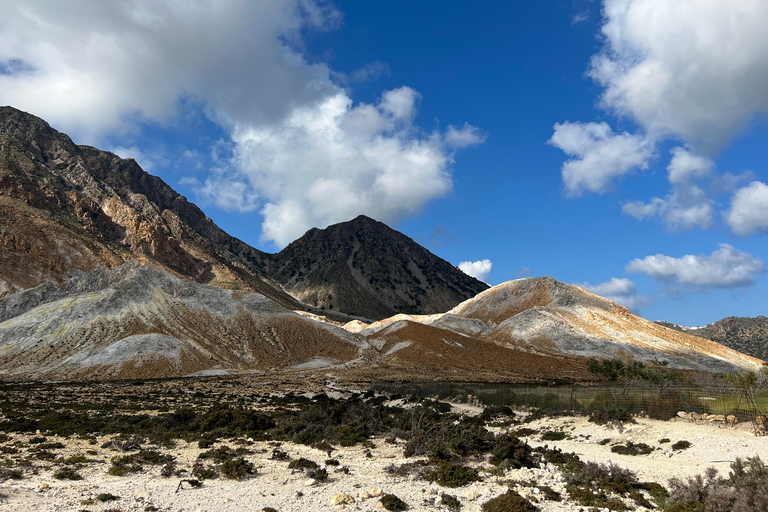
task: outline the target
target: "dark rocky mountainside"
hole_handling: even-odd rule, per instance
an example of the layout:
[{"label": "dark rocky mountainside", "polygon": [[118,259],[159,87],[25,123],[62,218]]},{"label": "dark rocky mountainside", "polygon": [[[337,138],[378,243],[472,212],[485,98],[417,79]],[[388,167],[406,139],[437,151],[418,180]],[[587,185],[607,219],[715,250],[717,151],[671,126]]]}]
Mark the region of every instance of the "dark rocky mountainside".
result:
[{"label": "dark rocky mountainside", "polygon": [[10,107],[0,107],[0,296],[34,287],[51,280],[62,285],[73,271],[90,271],[98,267],[110,269],[136,259],[151,260],[182,277],[221,288],[259,292],[290,309],[300,309],[346,321],[345,312],[377,320],[398,312],[427,313],[445,311],[487,287],[385,225],[364,217],[322,230],[312,230],[278,254],[266,254],[227,234],[200,210],[156,176],[148,174],[132,159],[125,159],[92,147],[75,145],[69,137],[51,128],[44,120]]},{"label": "dark rocky mountainside", "polygon": [[0,285],[0,294],[33,287],[50,280],[62,283],[72,270],[88,271],[100,266],[111,268],[133,259],[149,258],[181,275],[199,282],[226,288],[240,288],[259,292],[291,308],[300,308],[298,302],[265,279],[265,261],[270,257],[224,232],[198,208],[158,178],[143,171],[133,159],[122,159],[113,154],[90,147],[75,145],[69,137],[53,129],[43,120],[10,107],[0,107]]},{"label": "dark rocky mountainside", "polygon": [[768,318],[764,316],[756,317],[728,317],[701,328],[689,328],[662,321],[657,323],[666,327],[691,334],[702,338],[706,338],[743,353],[768,361]]},{"label": "dark rocky mountainside", "polygon": [[325,229],[313,229],[278,253],[271,266],[269,275],[284,286],[285,290],[303,302],[329,311],[341,311],[371,319],[381,319],[398,313],[419,314],[430,314],[443,312],[487,289],[487,285],[467,275],[446,261],[434,255],[408,237],[371,218],[360,216],[350,221],[330,226]]}]

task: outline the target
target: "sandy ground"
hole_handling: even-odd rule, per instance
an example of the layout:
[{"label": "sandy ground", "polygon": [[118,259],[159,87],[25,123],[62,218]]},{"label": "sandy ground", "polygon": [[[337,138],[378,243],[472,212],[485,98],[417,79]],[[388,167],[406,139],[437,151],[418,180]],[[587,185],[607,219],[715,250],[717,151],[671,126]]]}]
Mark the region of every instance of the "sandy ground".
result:
[{"label": "sandy ground", "polygon": [[[268,443],[255,443],[248,448],[255,452],[246,458],[257,465],[258,473],[243,481],[219,479],[205,481],[201,488],[176,491],[180,477],[162,478],[157,467],[148,468],[146,472],[124,477],[107,475],[108,461],[116,452],[98,448],[104,437],[95,446],[81,440],[48,438],[68,445],[61,455],[84,454],[95,447],[99,454],[88,456],[100,461],[81,470],[83,481],[61,481],[52,477],[53,466],[34,475],[27,474],[23,480],[9,480],[0,485],[0,512],[30,511],[41,512],[89,510],[94,512],[159,510],[172,512],[257,511],[269,506],[281,512],[307,512],[331,510],[380,511],[377,497],[363,498],[360,493],[393,493],[410,505],[411,510],[447,510],[434,502],[442,491],[458,497],[465,512],[479,512],[482,503],[508,489],[502,479],[546,485],[565,495],[563,479],[558,469],[550,464],[543,468],[510,471],[501,477],[482,470],[483,481],[458,489],[447,489],[410,477],[392,477],[385,472],[386,466],[414,461],[402,457],[403,442],[393,445],[376,438],[369,458],[364,447],[338,448],[331,456],[350,469],[348,475],[329,465],[329,480],[321,484],[311,481],[302,473],[289,470],[287,462],[270,460],[273,446]],[[584,461],[611,462],[636,471],[641,480],[665,484],[670,477],[695,475],[712,465],[727,475],[730,463],[737,457],[759,456],[768,461],[768,439],[754,436],[746,426],[722,427],[677,421],[638,420],[637,425],[628,425],[622,431],[592,424],[580,416],[539,420],[526,426],[535,429],[563,430],[571,436],[569,440],[541,442],[539,433],[527,438],[532,445],[546,444],[577,453]],[[536,488],[521,484],[517,489],[523,495],[539,500],[537,504],[544,512],[574,512],[585,508],[567,501],[560,502],[544,501]],[[646,456],[623,456],[610,452],[611,445],[625,441],[643,442],[659,449]],[[286,443],[281,448],[293,459],[305,457],[321,464],[329,457],[327,453],[303,446]],[[201,451],[196,445],[180,442],[172,452],[177,457],[180,468],[189,469]],[[355,502],[342,508],[331,504],[332,497],[341,492],[353,497]],[[99,493],[110,493],[122,497],[117,501],[102,503],[92,501]],[[670,445],[679,440],[688,440],[693,444],[688,450],[671,452]],[[607,437],[612,441],[604,446],[598,443]],[[660,438],[669,438],[672,442],[660,444]],[[480,463],[480,467],[491,468],[487,463]]]}]

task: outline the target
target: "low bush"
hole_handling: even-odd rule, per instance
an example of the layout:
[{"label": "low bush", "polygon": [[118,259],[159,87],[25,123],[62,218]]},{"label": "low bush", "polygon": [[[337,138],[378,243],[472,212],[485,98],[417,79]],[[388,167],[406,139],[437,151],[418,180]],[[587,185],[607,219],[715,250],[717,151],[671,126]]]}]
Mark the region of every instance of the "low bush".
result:
[{"label": "low bush", "polygon": [[652,453],[654,450],[654,448],[648,445],[643,443],[639,443],[635,444],[629,441],[624,445],[617,445],[612,447],[611,451],[618,454],[635,456],[640,455],[646,455]]},{"label": "low bush", "polygon": [[681,440],[673,444],[671,447],[674,450],[683,450],[688,448],[692,445],[689,441],[685,440]]},{"label": "low bush", "polygon": [[545,441],[560,441],[566,439],[569,435],[565,432],[548,430],[541,435],[541,439]]},{"label": "low bush", "polygon": [[510,469],[531,468],[538,467],[538,461],[533,457],[533,453],[529,445],[516,437],[508,435],[503,435],[496,438],[491,453],[491,463],[501,468]]},{"label": "low bush", "polygon": [[461,508],[461,504],[457,497],[444,493],[440,495],[442,501],[442,505],[446,507],[450,510],[457,511]]},{"label": "low bush", "polygon": [[550,487],[545,485],[539,485],[538,488],[541,492],[545,499],[551,501],[559,502],[563,499],[560,494]]},{"label": "low bush", "polygon": [[60,480],[83,480],[82,476],[73,468],[69,467],[65,467],[54,472],[53,477]]},{"label": "low bush", "polygon": [[15,480],[19,480],[23,478],[23,471],[19,469],[13,469],[4,467],[0,467],[0,482],[2,482],[10,479]]},{"label": "low bush", "polygon": [[737,458],[731,465],[731,471],[728,478],[720,477],[714,468],[707,469],[704,478],[700,475],[686,479],[672,478],[669,482],[669,510],[675,512],[697,512],[701,511],[724,512],[728,511],[749,512],[763,512],[768,509],[768,466],[758,457],[745,459]]},{"label": "low bush", "polygon": [[110,493],[102,493],[96,496],[96,500],[100,502],[104,502],[115,501],[120,499],[120,496],[117,496]]},{"label": "low bush", "polygon": [[193,476],[200,480],[208,480],[217,478],[219,474],[218,468],[212,465],[208,466],[204,465],[201,460],[197,460],[193,465],[191,473]]},{"label": "low bush", "polygon": [[427,481],[434,482],[442,486],[454,488],[463,486],[480,479],[479,475],[476,469],[463,465],[444,462],[439,464],[436,468],[425,473],[424,477]]},{"label": "low bush", "polygon": [[539,512],[538,507],[534,506],[531,502],[521,496],[516,492],[509,489],[506,493],[485,502],[481,507],[483,512]]},{"label": "low bush", "polygon": [[220,470],[222,475],[226,478],[231,479],[240,480],[244,478],[248,475],[254,473],[254,464],[242,458],[227,459],[221,466]]},{"label": "low bush", "polygon": [[387,494],[382,497],[380,501],[384,509],[393,512],[399,512],[404,511],[408,509],[408,505],[398,497],[392,494]]},{"label": "low bush", "polygon": [[290,462],[288,466],[289,469],[295,469],[304,471],[308,469],[311,470],[315,470],[319,468],[319,465],[315,462],[311,460],[304,458],[300,458]]}]

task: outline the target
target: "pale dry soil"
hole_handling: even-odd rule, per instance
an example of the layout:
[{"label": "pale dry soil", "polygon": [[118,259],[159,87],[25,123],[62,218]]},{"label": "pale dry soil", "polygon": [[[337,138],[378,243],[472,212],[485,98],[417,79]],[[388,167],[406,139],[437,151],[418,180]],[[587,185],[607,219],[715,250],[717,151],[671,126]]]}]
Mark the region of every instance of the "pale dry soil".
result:
[{"label": "pale dry soil", "polygon": [[[282,512],[307,512],[328,510],[377,511],[378,497],[364,497],[370,491],[393,493],[409,504],[411,510],[448,510],[434,501],[443,492],[459,497],[464,512],[478,512],[485,501],[506,491],[508,480],[517,480],[516,490],[533,501],[545,512],[587,510],[565,499],[561,502],[545,501],[534,485],[548,485],[566,497],[565,485],[559,470],[548,463],[544,468],[513,470],[503,475],[491,475],[489,463],[477,462],[484,480],[458,489],[444,488],[413,477],[393,477],[385,471],[386,466],[414,461],[403,457],[403,441],[393,445],[376,438],[369,458],[364,447],[338,448],[331,455],[341,463],[339,467],[327,466],[330,478],[324,483],[313,482],[302,473],[288,469],[288,462],[271,460],[273,443],[256,442],[247,447],[255,452],[245,457],[256,464],[257,473],[242,481],[222,479],[206,480],[201,488],[185,488],[176,492],[181,477],[163,478],[158,467],[148,467],[143,473],[122,477],[108,475],[109,458],[120,453],[98,448],[108,437],[101,437],[95,446],[83,440],[49,437],[47,441],[62,441],[67,447],[57,455],[86,455],[86,450],[97,449],[98,455],[87,456],[98,461],[80,470],[83,481],[60,481],[51,476],[57,465],[42,469],[36,476],[27,472],[23,480],[9,480],[0,486],[0,512],[23,511],[47,512],[60,511],[142,511],[155,509],[165,511],[259,511],[268,506]],[[541,431],[554,430],[567,432],[570,438],[560,441],[542,441],[538,433],[527,438],[531,445],[548,445],[577,453],[582,460],[616,464],[636,471],[641,481],[653,481],[665,484],[670,477],[694,476],[711,465],[727,475],[730,462],[739,457],[759,456],[768,461],[768,439],[753,436],[747,424],[731,427],[642,419],[618,429],[589,423],[583,416],[539,419],[525,426]],[[176,455],[180,469],[189,470],[202,449],[181,440],[175,449],[162,451]],[[285,443],[280,447],[293,459],[305,457],[323,465],[328,453],[301,445]],[[628,441],[645,443],[657,449],[648,456],[628,456],[611,453],[610,446]],[[331,498],[340,491],[354,498],[354,503],[342,507],[331,505]],[[120,496],[120,500],[103,503],[92,501],[101,492]],[[671,443],[686,439],[693,444],[688,450],[671,451]],[[13,435],[12,439],[25,440],[29,436]],[[338,470],[343,466],[350,468],[347,474]],[[670,443],[658,443],[662,438],[670,438]],[[608,444],[599,444],[603,439],[612,439]]]}]

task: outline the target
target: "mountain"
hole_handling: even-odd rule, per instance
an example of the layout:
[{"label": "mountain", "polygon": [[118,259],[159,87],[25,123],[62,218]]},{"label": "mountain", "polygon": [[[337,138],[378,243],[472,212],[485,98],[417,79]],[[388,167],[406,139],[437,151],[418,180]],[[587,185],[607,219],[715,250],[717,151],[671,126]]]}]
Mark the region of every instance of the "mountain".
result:
[{"label": "mountain", "polygon": [[768,361],[768,318],[764,316],[757,317],[728,317],[703,327],[692,328],[680,326],[667,322],[661,321],[657,323],[666,327],[714,341],[738,351]]},{"label": "mountain", "polygon": [[313,229],[278,254],[266,254],[227,234],[199,209],[157,177],[144,172],[133,159],[124,159],[92,147],[75,145],[69,137],[51,128],[44,120],[10,107],[0,108],[0,296],[32,287],[50,280],[63,284],[72,271],[90,271],[100,266],[109,269],[135,259],[148,258],[180,276],[221,288],[258,292],[293,310],[304,310],[347,322],[346,313],[376,320],[399,312],[426,313],[444,311],[488,287],[432,254],[407,237],[365,216],[321,230]]},{"label": "mountain", "polygon": [[[384,347],[406,341],[401,331],[409,324],[417,323],[460,335],[463,339],[485,341],[511,350],[555,358],[579,358],[583,362],[586,357],[606,358],[617,357],[693,370],[730,371],[741,368],[754,369],[762,365],[761,361],[714,342],[664,327],[636,316],[625,308],[579,287],[562,283],[550,277],[539,277],[515,280],[495,286],[460,304],[444,314],[415,316],[401,315],[375,323],[361,330],[360,326],[352,324],[348,328],[360,332],[372,345]],[[410,352],[430,350],[415,341],[406,346]],[[389,355],[398,357],[398,350]],[[451,345],[447,336],[444,342]]]},{"label": "mountain", "polygon": [[222,374],[297,368],[334,366],[357,360],[370,348],[366,342],[340,328],[306,319],[260,294],[220,289],[177,277],[152,263],[132,261],[107,271],[101,268],[72,276],[65,285],[57,287],[51,282],[0,299],[0,376],[33,379],[80,379],[177,377],[192,374]]},{"label": "mountain", "polygon": [[302,308],[298,302],[265,277],[265,267],[270,257],[224,232],[198,208],[158,178],[143,171],[133,159],[122,159],[113,154],[87,146],[77,146],[65,135],[56,131],[41,119],[10,107],[0,107],[0,273],[0,293],[7,293],[33,287],[50,280],[62,284],[72,270],[89,271],[98,267],[113,268],[127,261],[147,257],[180,275],[197,281],[225,288],[245,289],[261,293],[292,309]]},{"label": "mountain", "polygon": [[350,221],[332,225],[325,229],[312,229],[278,253],[270,267],[269,275],[295,297],[303,302],[327,311],[337,311],[372,319],[381,319],[399,313],[425,314],[442,312],[488,288],[485,284],[466,274],[446,261],[436,256],[406,236],[371,218],[360,216]]}]

